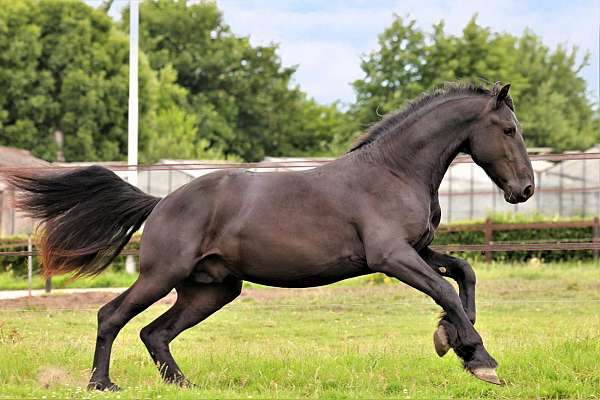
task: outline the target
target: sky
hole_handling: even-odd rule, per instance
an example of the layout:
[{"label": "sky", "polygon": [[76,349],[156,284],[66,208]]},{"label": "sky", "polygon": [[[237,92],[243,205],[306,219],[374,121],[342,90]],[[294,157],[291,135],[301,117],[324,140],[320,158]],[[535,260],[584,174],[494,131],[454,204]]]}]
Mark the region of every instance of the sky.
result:
[{"label": "sky", "polygon": [[[527,28],[540,35],[544,43],[552,48],[560,44],[580,48],[579,59],[586,52],[590,52],[590,63],[579,72],[588,84],[589,98],[598,103],[599,84],[600,22],[600,1],[596,0],[357,0],[216,0],[217,5],[223,12],[225,21],[236,34],[249,36],[253,45],[275,43],[279,45],[279,52],[284,66],[294,65],[298,68],[293,80],[306,92],[320,102],[327,103],[339,100],[344,104],[354,101],[354,93],[350,83],[363,76],[360,66],[361,56],[377,48],[377,37],[392,21],[395,14],[416,20],[419,27],[429,31],[433,24],[444,19],[447,33],[458,34],[474,14],[478,14],[478,23],[489,27],[494,31],[520,35]],[[126,1],[116,0],[110,15],[116,16]],[[87,0],[91,5],[95,0]]]}]

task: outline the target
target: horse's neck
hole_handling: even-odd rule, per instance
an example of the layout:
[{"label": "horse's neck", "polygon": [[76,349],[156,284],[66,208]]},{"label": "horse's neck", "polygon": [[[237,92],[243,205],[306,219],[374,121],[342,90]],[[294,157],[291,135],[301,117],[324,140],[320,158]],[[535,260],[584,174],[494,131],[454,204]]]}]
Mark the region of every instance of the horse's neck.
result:
[{"label": "horse's neck", "polygon": [[438,135],[439,138],[447,139],[441,141],[441,145],[440,143],[435,144],[436,152],[433,159],[425,163],[420,163],[417,160],[416,168],[424,168],[422,169],[428,172],[423,176],[424,182],[428,184],[431,192],[436,194],[443,178],[449,167],[460,151],[462,146],[466,139],[461,133],[447,135],[449,136]]},{"label": "horse's neck", "polygon": [[[392,133],[382,141],[378,150],[381,155],[381,159],[387,167],[394,170],[398,173],[416,179],[427,187],[432,194],[436,194],[444,175],[452,162],[467,141],[469,125],[480,110],[471,100],[477,100],[470,98],[462,98],[455,102],[449,101],[424,112],[421,116],[410,122],[409,126],[401,126],[397,128],[403,132]],[[436,112],[431,112],[434,108]]]}]

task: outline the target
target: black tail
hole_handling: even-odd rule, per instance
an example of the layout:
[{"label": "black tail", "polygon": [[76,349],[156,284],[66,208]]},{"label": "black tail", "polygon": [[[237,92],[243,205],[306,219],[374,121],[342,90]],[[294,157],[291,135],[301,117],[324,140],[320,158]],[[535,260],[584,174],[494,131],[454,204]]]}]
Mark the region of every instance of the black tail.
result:
[{"label": "black tail", "polygon": [[102,272],[120,252],[156,206],[160,199],[146,194],[137,188],[125,182],[110,170],[98,165],[72,171],[41,175],[18,173],[4,176],[9,184],[17,191],[16,206],[30,216],[41,221],[39,238],[43,269],[46,276],[74,271],[74,276],[93,275]]}]

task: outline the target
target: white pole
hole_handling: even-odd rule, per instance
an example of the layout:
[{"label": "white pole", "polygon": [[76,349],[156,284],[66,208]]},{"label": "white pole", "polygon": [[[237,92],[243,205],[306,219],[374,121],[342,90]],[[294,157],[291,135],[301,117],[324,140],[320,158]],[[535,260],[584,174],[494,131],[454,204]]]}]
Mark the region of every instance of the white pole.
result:
[{"label": "white pole", "polygon": [[28,258],[28,296],[31,297],[32,285],[32,238],[30,234],[28,237],[28,253],[29,251]]},{"label": "white pole", "polygon": [[128,182],[137,187],[138,141],[138,44],[139,12],[139,0],[130,0],[130,46],[129,69],[129,97],[128,120],[128,164],[137,166],[128,170]]}]

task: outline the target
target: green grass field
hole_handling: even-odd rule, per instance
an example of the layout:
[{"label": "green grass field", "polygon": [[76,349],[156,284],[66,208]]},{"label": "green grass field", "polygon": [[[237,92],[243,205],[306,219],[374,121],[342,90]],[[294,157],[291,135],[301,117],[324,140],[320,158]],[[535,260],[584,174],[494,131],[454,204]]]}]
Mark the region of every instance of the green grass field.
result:
[{"label": "green grass field", "polygon": [[112,361],[112,379],[125,390],[118,393],[94,393],[85,390],[92,358],[96,325],[96,310],[65,311],[36,309],[0,310],[0,398],[178,398],[396,398],[409,399],[452,398],[600,398],[600,267],[592,264],[534,266],[479,266],[478,271],[478,328],[490,352],[499,362],[499,376],[507,382],[500,387],[480,382],[463,371],[453,352],[440,360],[433,350],[432,337],[439,309],[430,299],[403,285],[362,278],[327,287],[305,290],[251,288],[241,297],[200,325],[186,332],[173,342],[172,350],[181,367],[198,387],[193,389],[181,389],[161,383],[158,374],[138,337],[139,330],[167,308],[162,305],[154,306],[127,325],[115,343]]}]

